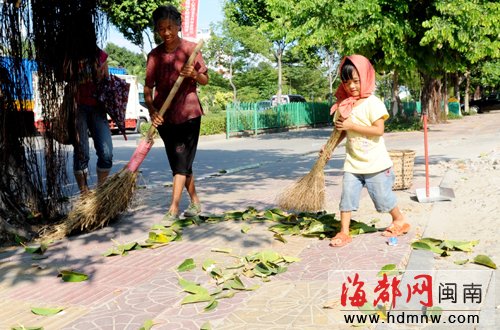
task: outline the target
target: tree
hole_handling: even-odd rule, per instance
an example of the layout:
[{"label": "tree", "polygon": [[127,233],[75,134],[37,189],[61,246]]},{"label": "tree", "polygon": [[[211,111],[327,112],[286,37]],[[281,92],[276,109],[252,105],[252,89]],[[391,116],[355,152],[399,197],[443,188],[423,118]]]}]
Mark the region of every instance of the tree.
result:
[{"label": "tree", "polygon": [[432,46],[434,51],[447,54],[443,63],[445,72],[465,72],[466,83],[465,94],[465,110],[468,111],[470,76],[471,68],[481,61],[496,59],[500,58],[500,3],[496,1],[472,0],[447,0],[443,1],[436,1],[435,5],[437,14],[424,21],[422,25],[426,29],[421,41],[422,46]]},{"label": "tree", "polygon": [[[102,9],[106,14],[112,24],[116,26],[121,33],[125,36],[125,38],[140,48],[144,56],[146,56],[145,48],[144,35],[148,40],[151,49],[153,46],[153,42],[149,37],[153,30],[152,13],[158,6],[166,4],[164,0],[124,0],[120,1],[108,0],[101,0],[100,5]],[[180,6],[180,0],[170,0],[171,5]]]},{"label": "tree", "polygon": [[139,81],[144,82],[146,66],[146,62],[143,56],[139,54],[132,52],[124,47],[120,47],[112,43],[108,43],[105,50],[109,55],[108,62],[109,67],[118,67],[125,68],[128,74],[135,75],[138,77]]},{"label": "tree", "polygon": [[[358,53],[370,58],[378,72],[394,71],[404,77],[417,68],[423,80],[422,97],[422,110],[430,114],[430,122],[439,121],[441,117],[441,79],[446,72],[450,73],[465,65],[461,56],[470,49],[480,47],[485,49],[471,52],[466,58],[470,61],[498,57],[499,46],[498,41],[499,4],[495,1],[473,0],[447,1],[433,0],[354,0],[346,1],[300,0],[292,2],[270,0],[272,11],[278,11],[287,16],[293,28],[288,35],[297,38],[299,44],[307,44],[320,46],[335,45],[341,54]],[[458,39],[461,43],[453,43],[451,39]],[[477,24],[485,29],[476,29]],[[476,39],[480,44],[473,46]]]},{"label": "tree", "polygon": [[[243,34],[248,30],[246,29],[241,29],[232,22],[225,19],[221,25],[212,28],[211,35],[205,48],[204,53],[208,63],[219,70],[221,74],[228,78],[231,87],[233,91],[233,102],[237,102],[237,89],[234,83],[234,75],[244,64],[244,58],[248,58],[248,52],[240,42],[238,42],[238,38],[244,38]],[[218,30],[219,35],[215,34]]]},{"label": "tree", "polygon": [[240,100],[246,102],[254,102],[257,100],[269,100],[276,90],[276,83],[277,73],[274,67],[269,63],[262,61],[256,66],[249,67],[244,71],[241,72],[235,79],[235,84],[240,89],[239,96]]},{"label": "tree", "polygon": [[270,10],[268,0],[228,0],[225,5],[224,10],[227,19],[241,27],[247,27],[254,37],[239,41],[254,53],[261,54],[267,58],[270,53],[276,62],[278,67],[278,83],[277,94],[279,97],[282,93],[282,60],[285,49],[293,44],[293,40],[287,35],[291,27],[287,16],[283,15],[279,12]]}]

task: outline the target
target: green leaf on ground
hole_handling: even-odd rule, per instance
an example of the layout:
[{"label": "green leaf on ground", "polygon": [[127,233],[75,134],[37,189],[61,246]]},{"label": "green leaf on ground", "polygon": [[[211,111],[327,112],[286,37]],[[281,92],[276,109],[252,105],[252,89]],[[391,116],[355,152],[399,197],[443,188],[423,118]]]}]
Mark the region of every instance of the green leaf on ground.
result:
[{"label": "green leaf on ground", "polygon": [[232,249],[228,248],[227,249],[223,248],[212,248],[211,251],[214,252],[224,253],[228,253],[228,254],[232,252]]},{"label": "green leaf on ground", "polygon": [[202,302],[207,302],[212,300],[213,299],[208,292],[205,294],[195,294],[187,295],[181,302],[182,305],[187,304]]},{"label": "green leaf on ground", "polygon": [[149,238],[145,241],[148,243],[168,243],[172,241],[172,236],[167,235],[163,233],[161,233],[149,232]]},{"label": "green leaf on ground", "polygon": [[476,246],[479,242],[478,240],[472,241],[459,241],[445,240],[438,246],[441,248],[445,250],[451,251],[455,251],[472,252],[474,246]]},{"label": "green leaf on ground", "polygon": [[240,211],[228,211],[224,212],[224,219],[227,220],[242,220],[242,219],[244,212]]},{"label": "green leaf on ground", "polygon": [[178,267],[177,270],[181,272],[188,271],[193,269],[196,268],[196,264],[195,264],[193,259],[191,258],[187,258],[189,259],[185,259]]},{"label": "green leaf on ground", "polygon": [[209,304],[204,308],[204,311],[207,312],[215,309],[218,305],[218,302],[214,297],[213,300],[211,300]]},{"label": "green leaf on ground", "polygon": [[282,234],[276,233],[273,236],[275,239],[283,243],[287,243],[287,241],[283,236]]},{"label": "green leaf on ground", "polygon": [[443,310],[444,309],[438,306],[430,306],[432,307],[425,308],[424,313],[428,316],[437,316],[442,314]]},{"label": "green leaf on ground", "polygon": [[402,272],[399,270],[398,270],[396,265],[394,264],[387,264],[386,266],[385,264],[377,274],[377,277],[380,277],[384,275],[385,273],[387,276],[391,276],[400,275]]},{"label": "green leaf on ground", "polygon": [[252,227],[248,225],[243,225],[241,229],[241,232],[245,234],[249,231],[250,231]]},{"label": "green leaf on ground", "polygon": [[152,320],[146,320],[143,324],[143,326],[138,330],[150,330],[154,325],[154,321]]},{"label": "green leaf on ground", "polygon": [[117,246],[111,248],[104,253],[103,256],[107,257],[111,256],[122,255],[122,256],[127,255],[129,251],[134,250],[138,250],[143,248],[139,243],[135,242],[131,242],[131,243],[122,244],[118,244]]},{"label": "green leaf on ground", "polygon": [[48,316],[57,314],[65,309],[61,308],[42,308],[34,307],[32,308],[31,309],[32,313],[37,315]]},{"label": "green leaf on ground", "polygon": [[281,257],[278,253],[272,250],[264,250],[264,251],[256,253],[248,257],[247,256],[247,260],[252,261],[257,261],[259,260],[263,262],[273,262],[277,260]]},{"label": "green leaf on ground", "polygon": [[25,327],[21,325],[21,326],[12,327],[11,330],[44,330],[44,328],[42,327],[36,327],[38,326],[32,327]]},{"label": "green leaf on ground", "polygon": [[26,253],[37,254],[42,254],[48,249],[48,245],[44,243],[41,243],[41,244],[25,246],[25,251]]},{"label": "green leaf on ground", "polygon": [[353,235],[358,235],[368,233],[372,233],[378,231],[378,229],[373,226],[367,224],[362,222],[355,222],[351,224],[350,229],[350,234]]},{"label": "green leaf on ground", "polygon": [[286,263],[290,263],[297,262],[301,261],[301,259],[297,257],[289,256],[284,256],[282,257]]},{"label": "green leaf on ground", "polygon": [[212,330],[212,329],[211,325],[209,321],[205,322],[200,328],[200,330]]},{"label": "green leaf on ground", "polygon": [[60,270],[58,276],[62,277],[63,282],[80,282],[85,281],[88,279],[88,275],[81,273],[68,270]]},{"label": "green leaf on ground", "polygon": [[179,277],[178,282],[179,284],[183,289],[192,285],[198,285],[197,283],[187,280],[183,279],[185,278]]},{"label": "green leaf on ground", "polygon": [[278,222],[286,218],[286,216],[283,212],[283,211],[276,209],[269,209],[264,212],[263,216],[265,219],[274,221]]},{"label": "green leaf on ground", "polygon": [[433,252],[439,254],[441,254],[446,251],[439,248],[435,245],[429,245],[432,244],[428,242],[423,240],[418,240],[420,241],[413,242],[410,246],[414,249],[421,250],[425,250]]},{"label": "green leaf on ground", "polygon": [[364,314],[368,315],[372,315],[377,313],[377,312],[374,307],[372,303],[368,302],[366,302],[363,306],[359,307],[358,308],[359,311]]},{"label": "green leaf on ground", "polygon": [[151,228],[151,230],[161,230],[163,231],[168,229],[169,225],[155,224],[153,224]]},{"label": "green leaf on ground", "polygon": [[203,270],[206,271],[211,267],[213,268],[213,265],[217,264],[216,263],[215,261],[209,258],[210,259],[207,259],[203,262],[202,267]]},{"label": "green leaf on ground", "polygon": [[453,262],[458,265],[463,265],[468,263],[469,261],[469,259],[464,259],[466,260],[457,260]]},{"label": "green leaf on ground", "polygon": [[478,255],[474,258],[473,263],[474,263],[488,267],[493,269],[497,269],[497,267],[496,265],[488,256],[484,255]]}]

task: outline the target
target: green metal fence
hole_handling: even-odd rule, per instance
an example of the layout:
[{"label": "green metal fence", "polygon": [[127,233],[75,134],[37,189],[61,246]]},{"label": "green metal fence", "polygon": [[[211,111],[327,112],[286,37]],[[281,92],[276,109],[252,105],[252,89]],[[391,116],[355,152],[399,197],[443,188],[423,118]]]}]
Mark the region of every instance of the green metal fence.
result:
[{"label": "green metal fence", "polygon": [[232,133],[249,131],[257,134],[259,130],[292,127],[311,126],[311,125],[327,123],[332,120],[329,114],[330,105],[326,103],[290,103],[268,108],[264,107],[259,103],[231,103],[226,106],[226,137],[229,138]]},{"label": "green metal fence", "polygon": [[[421,102],[419,101],[410,101],[406,102],[402,102],[403,111],[406,116],[412,116],[416,113],[420,114],[421,112]],[[386,107],[391,114],[392,104],[390,100],[387,100],[383,103],[385,103]]]}]

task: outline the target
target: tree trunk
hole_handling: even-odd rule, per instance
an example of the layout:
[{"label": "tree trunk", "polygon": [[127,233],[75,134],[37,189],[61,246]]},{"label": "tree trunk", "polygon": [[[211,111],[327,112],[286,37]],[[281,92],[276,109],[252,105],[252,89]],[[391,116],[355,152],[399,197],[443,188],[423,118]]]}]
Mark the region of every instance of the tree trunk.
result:
[{"label": "tree trunk", "polygon": [[398,71],[394,71],[393,76],[393,81],[391,94],[392,114],[394,116],[398,115],[399,112],[402,107],[401,100],[399,96],[399,76]]},{"label": "tree trunk", "polygon": [[230,59],[229,76],[229,81],[231,86],[233,90],[233,102],[237,102],[237,92],[236,85],[235,87],[232,77],[233,79],[233,65],[232,58]]},{"label": "tree trunk", "polygon": [[278,68],[278,83],[277,100],[277,104],[281,104],[282,88],[282,56],[283,52],[281,48],[279,49],[278,50],[277,56]]},{"label": "tree trunk", "polygon": [[422,74],[424,81],[422,91],[422,112],[428,115],[428,119],[429,123],[437,123],[441,122],[442,118],[441,103],[442,103],[441,90],[441,84],[440,80],[425,74]]},{"label": "tree trunk", "polygon": [[454,94],[455,98],[458,100],[459,104],[461,99],[460,94],[460,77],[459,73],[455,73],[454,78]]},{"label": "tree trunk", "polygon": [[449,74],[445,73],[443,78],[444,82],[443,86],[442,91],[444,106],[444,110],[445,116],[447,116],[449,112],[448,101],[448,75]]},{"label": "tree trunk", "polygon": [[468,70],[466,70],[465,75],[466,84],[465,88],[464,99],[464,108],[466,113],[469,113],[470,111],[469,104],[470,96],[469,92],[470,86],[470,71]]}]

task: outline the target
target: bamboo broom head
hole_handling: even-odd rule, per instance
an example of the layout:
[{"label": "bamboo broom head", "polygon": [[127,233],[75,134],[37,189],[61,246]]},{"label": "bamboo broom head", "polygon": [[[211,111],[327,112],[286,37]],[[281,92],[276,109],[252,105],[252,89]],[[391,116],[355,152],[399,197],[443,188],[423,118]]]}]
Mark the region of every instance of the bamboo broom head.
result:
[{"label": "bamboo broom head", "polygon": [[62,223],[56,226],[55,230],[44,236],[49,239],[59,239],[67,236],[75,232],[88,232],[105,226],[128,208],[129,205],[135,191],[137,172],[131,172],[125,168],[107,179],[99,188],[89,192],[78,200],[73,208]]},{"label": "bamboo broom head", "polygon": [[319,157],[310,172],[282,192],[277,199],[278,206],[286,210],[303,211],[319,211],[324,209],[325,203],[325,186],[324,167],[333,151],[341,136],[341,131],[334,130],[330,136],[326,144],[323,152]]}]

